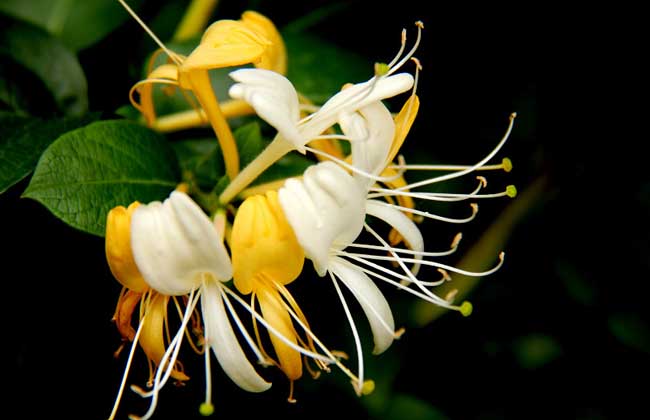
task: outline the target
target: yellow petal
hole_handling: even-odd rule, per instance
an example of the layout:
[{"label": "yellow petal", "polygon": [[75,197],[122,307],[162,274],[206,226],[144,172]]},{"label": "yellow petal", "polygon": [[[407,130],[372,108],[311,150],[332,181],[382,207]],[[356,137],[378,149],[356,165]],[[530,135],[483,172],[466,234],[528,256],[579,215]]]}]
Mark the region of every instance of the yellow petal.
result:
[{"label": "yellow petal", "polygon": [[205,32],[200,44],[187,58],[181,66],[181,72],[185,73],[193,69],[210,69],[234,66],[260,62],[265,49],[272,44],[268,39],[250,29],[240,21],[228,20],[221,20],[212,24]]},{"label": "yellow petal", "polygon": [[[151,297],[151,299],[146,308],[144,321],[142,327],[139,343],[147,356],[157,366],[162,358],[166,350],[164,340],[165,319],[167,315],[167,304],[170,297],[154,292]],[[183,382],[190,379],[185,373],[178,369],[174,369],[171,374],[173,378]]]},{"label": "yellow petal", "polygon": [[[274,328],[287,339],[297,345],[296,332],[292,323],[290,314],[282,304],[280,295],[277,290],[260,283],[256,289],[257,294],[264,319]],[[300,353],[286,344],[274,334],[270,332],[270,337],[281,369],[287,376],[290,380],[296,380],[302,376],[302,365]]]},{"label": "yellow petal", "polygon": [[117,306],[113,319],[119,332],[123,339],[133,341],[135,334],[135,330],[131,324],[132,316],[136,306],[140,301],[142,294],[131,290],[126,290],[126,293],[121,294]]},{"label": "yellow petal", "polygon": [[393,161],[404,141],[411,127],[419,109],[419,99],[417,95],[412,95],[406,102],[395,119],[395,133],[392,145],[387,158],[387,164]]},{"label": "yellow petal", "polygon": [[120,206],[113,208],[108,214],[106,228],[105,248],[107,261],[111,271],[114,276],[122,285],[135,292],[143,292],[147,290],[148,286],[139,271],[134,260],[130,240],[130,226],[132,214],[138,206],[139,202],[134,202],[127,208]]},{"label": "yellow petal", "polygon": [[245,25],[255,32],[261,34],[272,43],[267,48],[262,56],[261,61],[255,66],[259,68],[271,70],[281,74],[285,75],[287,71],[287,54],[285,45],[281,36],[275,25],[266,17],[254,11],[247,11],[243,13],[241,20]]},{"label": "yellow petal", "polygon": [[276,191],[268,191],[265,196],[260,195],[249,197],[240,206],[233,224],[231,244],[234,284],[241,293],[248,294],[253,290],[256,276],[265,276],[283,284],[290,283],[301,273],[304,261],[304,251],[297,241],[294,233],[287,221],[280,205]]}]

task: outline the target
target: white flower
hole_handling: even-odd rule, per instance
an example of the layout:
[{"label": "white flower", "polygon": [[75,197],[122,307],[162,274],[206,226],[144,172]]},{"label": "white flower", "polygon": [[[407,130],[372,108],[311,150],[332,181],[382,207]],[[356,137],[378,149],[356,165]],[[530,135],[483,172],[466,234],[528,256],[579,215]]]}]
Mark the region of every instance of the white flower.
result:
[{"label": "white flower", "polygon": [[147,392],[135,389],[140,395],[153,398],[149,410],[142,418],[149,418],[155,409],[158,393],[168,379],[180,349],[185,329],[200,298],[202,314],[205,327],[206,386],[206,401],[201,410],[211,411],[211,386],[209,362],[211,348],[226,374],[240,387],[251,392],[265,391],[271,386],[254,369],[240,345],[228,317],[229,312],[241,332],[261,360],[263,359],[241,323],[229,300],[224,283],[232,278],[232,265],[219,233],[200,207],[185,194],[180,192],[173,192],[163,203],[157,202],[139,206],[133,215],[131,226],[131,243],[135,262],[147,283],[155,290],[168,295],[189,295],[188,301],[180,327],[172,339],[156,373],[153,388]]}]

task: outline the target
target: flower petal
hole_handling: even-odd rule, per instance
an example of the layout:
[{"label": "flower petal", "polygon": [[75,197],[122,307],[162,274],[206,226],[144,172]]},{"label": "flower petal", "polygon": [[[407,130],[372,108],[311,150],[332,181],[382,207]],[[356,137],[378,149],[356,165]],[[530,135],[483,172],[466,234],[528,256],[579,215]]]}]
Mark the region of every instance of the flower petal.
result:
[{"label": "flower petal", "polygon": [[394,319],[389,305],[382,293],[372,280],[358,268],[349,262],[339,257],[333,257],[330,263],[330,269],[348,288],[359,302],[369,322],[373,334],[375,347],[372,354],[379,354],[386,350],[392,343],[395,336]]},{"label": "flower petal", "polygon": [[300,133],[297,125],[300,118],[300,112],[298,95],[290,81],[283,76],[270,70],[258,69],[241,69],[230,73],[230,77],[234,79],[237,83],[230,87],[229,94],[232,98],[244,100],[252,106],[258,115],[272,126],[288,141],[298,150],[302,152],[304,145],[307,141]]},{"label": "flower petal", "polygon": [[280,202],[289,223],[292,227],[298,241],[305,251],[305,256],[311,260],[320,277],[326,275],[329,256],[332,249],[342,249],[357,238],[363,227],[364,220],[365,194],[350,175],[333,162],[322,162],[307,169],[301,181],[289,179],[278,193]]},{"label": "flower petal", "polygon": [[210,220],[196,203],[183,193],[174,191],[164,203],[154,202],[148,205],[142,205],[134,212],[131,224],[131,243],[135,261],[146,282],[154,289],[166,295],[182,295],[198,287],[201,281],[200,273],[210,273],[216,280],[227,281],[232,277],[232,267],[226,250],[219,236]]},{"label": "flower petal", "polygon": [[[410,249],[421,252],[424,251],[424,241],[421,232],[415,223],[403,213],[384,202],[376,200],[366,200],[366,214],[379,218],[394,228],[404,239]],[[416,275],[419,269],[419,264],[415,264],[410,270]],[[421,256],[415,255],[414,259],[421,259]]]},{"label": "flower petal", "polygon": [[105,245],[106,258],[110,269],[115,278],[124,286],[133,291],[140,293],[146,291],[149,287],[139,271],[134,259],[130,241],[131,231],[131,222],[134,211],[141,204],[136,201],[127,208],[120,206],[114,208],[107,214]]},{"label": "flower petal", "polygon": [[255,370],[247,358],[238,341],[227,315],[219,288],[224,286],[212,281],[203,282],[201,299],[202,313],[205,325],[207,340],[221,366],[227,375],[241,388],[250,392],[261,392],[270,388],[272,384],[265,381]]}]

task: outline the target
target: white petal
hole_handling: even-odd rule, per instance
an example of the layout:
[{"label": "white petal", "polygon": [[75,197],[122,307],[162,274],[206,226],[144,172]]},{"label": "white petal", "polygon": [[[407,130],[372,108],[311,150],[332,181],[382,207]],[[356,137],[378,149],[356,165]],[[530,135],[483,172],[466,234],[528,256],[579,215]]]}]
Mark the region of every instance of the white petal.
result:
[{"label": "white petal", "polygon": [[[384,202],[376,200],[366,200],[366,210],[367,214],[378,218],[384,221],[395,229],[406,241],[411,249],[415,251],[424,251],[424,242],[422,234],[416,224],[403,213]],[[411,269],[414,275],[417,275],[420,265],[416,263]],[[414,259],[421,259],[422,256],[415,255]]]},{"label": "white petal", "polygon": [[[341,91],[332,97],[314,114],[310,120],[301,127],[301,132],[305,138],[310,138],[319,135],[328,128],[336,123],[341,114],[348,113],[352,113],[372,103],[395,96],[412,88],[414,81],[413,76],[407,73],[400,73],[387,77],[383,77],[376,81],[371,80],[351,86]],[[374,84],[371,89],[372,82]]]},{"label": "white petal", "polygon": [[168,295],[183,295],[199,286],[201,280],[200,273],[210,273],[216,280],[227,281],[232,277],[232,266],[226,250],[216,230],[210,220],[195,202],[185,194],[174,191],[164,203],[154,202],[148,205],[140,205],[133,214],[131,225],[131,242],[135,263],[149,286],[161,293]]},{"label": "white petal", "polygon": [[386,350],[392,343],[395,336],[394,331],[394,321],[391,309],[385,298],[379,289],[369,277],[358,268],[349,262],[338,257],[334,257],[330,264],[330,269],[348,288],[359,302],[369,322],[373,334],[375,347],[372,353],[379,354]]},{"label": "white petal", "polygon": [[357,238],[363,227],[365,212],[365,192],[360,189],[352,177],[340,167],[332,162],[322,162],[307,169],[304,174],[302,181],[291,179],[286,182],[284,187],[279,190],[279,200],[285,214],[307,258],[311,259],[318,274],[322,276],[326,274],[329,256],[333,249],[342,249]]},{"label": "white petal", "polygon": [[241,388],[250,392],[261,392],[270,388],[272,384],[265,381],[256,371],[246,356],[238,341],[228,317],[222,298],[219,287],[226,287],[215,282],[207,281],[203,283],[201,299],[202,314],[209,343],[216,357],[226,374]]},{"label": "white petal", "polygon": [[299,102],[297,93],[290,81],[283,76],[270,70],[260,69],[241,69],[230,73],[230,77],[237,81],[229,90],[229,95],[236,99],[242,99],[251,105],[259,116],[275,128],[287,140],[292,143],[297,150],[303,150],[304,144],[308,141],[300,133],[297,126],[300,116]]},{"label": "white petal", "polygon": [[[355,167],[374,175],[379,175],[385,168],[395,133],[395,124],[391,114],[382,102],[378,101],[366,106],[350,116],[344,114],[340,116],[339,123],[344,133],[350,137],[361,139],[357,141],[353,141],[351,145],[352,157],[352,162]],[[365,189],[376,182],[356,173],[354,177],[359,180],[361,186]]]}]

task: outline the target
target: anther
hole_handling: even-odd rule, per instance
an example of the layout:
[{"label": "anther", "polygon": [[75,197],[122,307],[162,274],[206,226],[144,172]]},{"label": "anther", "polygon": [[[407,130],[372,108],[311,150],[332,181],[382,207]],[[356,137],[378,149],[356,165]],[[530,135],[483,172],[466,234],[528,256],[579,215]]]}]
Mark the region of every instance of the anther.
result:
[{"label": "anther", "polygon": [[442,280],[449,281],[453,280],[452,279],[450,275],[449,275],[447,271],[441,268],[438,268],[437,270],[442,276]]},{"label": "anther", "polygon": [[203,416],[211,416],[214,412],[214,408],[213,404],[206,402],[202,403],[201,402],[199,409],[199,413]]},{"label": "anther", "polygon": [[476,178],[480,183],[483,189],[487,187],[487,179],[485,177],[481,176],[477,176]]},{"label": "anther", "polygon": [[460,313],[465,317],[470,316],[473,310],[473,306],[469,301],[465,301],[460,305],[459,309]]},{"label": "anther", "polygon": [[405,328],[403,327],[400,328],[394,332],[394,338],[396,339],[400,339],[401,337],[405,332]]},{"label": "anther", "polygon": [[419,20],[415,22],[415,26],[421,29],[424,29],[424,25],[422,21]]},{"label": "anther", "polygon": [[458,293],[458,289],[452,289],[446,294],[444,299],[448,302],[451,303],[453,302]]},{"label": "anther", "polygon": [[457,248],[459,244],[462,239],[462,233],[459,232],[459,233],[455,235],[454,239],[453,239],[451,244],[451,248]]},{"label": "anther", "polygon": [[502,159],[502,162],[503,170],[508,173],[509,172],[512,170],[512,163],[510,159],[506,157]]},{"label": "anther", "polygon": [[417,70],[421,71],[423,68],[419,59],[415,57],[411,57],[411,61],[412,61],[416,64]]}]

